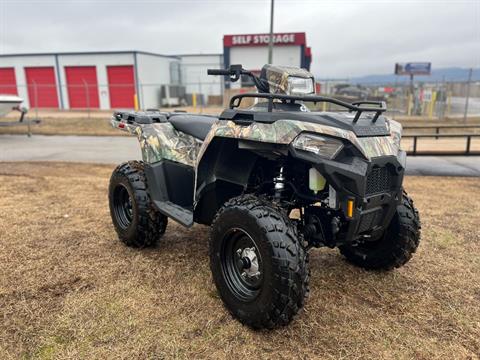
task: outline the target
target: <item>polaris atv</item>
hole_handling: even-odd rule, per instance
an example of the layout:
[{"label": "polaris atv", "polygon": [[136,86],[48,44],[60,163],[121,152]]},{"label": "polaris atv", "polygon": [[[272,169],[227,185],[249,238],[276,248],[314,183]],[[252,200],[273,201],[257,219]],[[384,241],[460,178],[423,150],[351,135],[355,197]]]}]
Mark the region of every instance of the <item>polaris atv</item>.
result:
[{"label": "polaris atv", "polygon": [[[420,223],[418,213],[402,186],[407,154],[400,149],[401,125],[385,117],[386,103],[363,101],[351,104],[334,99],[314,95],[314,77],[304,69],[265,65],[258,77],[236,64],[225,70],[208,70],[209,75],[222,75],[235,82],[243,76],[251,77],[259,92],[235,95],[231,98],[229,107],[218,117],[172,112],[115,112],[111,121],[113,126],[136,135],[140,143],[143,161],[130,161],[118,166],[112,174],[109,189],[110,210],[114,226],[120,239],[129,246],[142,247],[154,245],[166,230],[168,217],[188,228],[197,223],[211,226],[209,250],[212,276],[221,298],[230,312],[243,323],[255,328],[269,328],[288,324],[302,306],[309,291],[308,250],[313,247],[338,247],[349,262],[366,269],[389,270],[404,265],[416,250],[420,239]],[[345,110],[340,112],[321,112],[308,110],[323,102],[330,103]],[[241,108],[241,101],[248,98],[256,103],[251,107]]]}]

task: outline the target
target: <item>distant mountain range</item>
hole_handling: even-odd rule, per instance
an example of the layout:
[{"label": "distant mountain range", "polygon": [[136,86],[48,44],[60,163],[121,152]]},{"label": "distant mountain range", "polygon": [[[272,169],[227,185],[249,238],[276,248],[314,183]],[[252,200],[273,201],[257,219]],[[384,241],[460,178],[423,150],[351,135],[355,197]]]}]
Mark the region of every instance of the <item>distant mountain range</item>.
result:
[{"label": "distant mountain range", "polygon": [[[415,81],[426,82],[441,82],[444,80],[450,82],[454,81],[457,82],[467,81],[469,69],[453,67],[449,68],[433,69],[430,76],[415,76]],[[392,84],[396,82],[398,83],[409,82],[409,76],[397,76],[393,74],[385,74],[381,75],[368,75],[349,79],[351,83],[364,84]],[[472,81],[480,81],[480,68],[474,68],[472,75]]]}]

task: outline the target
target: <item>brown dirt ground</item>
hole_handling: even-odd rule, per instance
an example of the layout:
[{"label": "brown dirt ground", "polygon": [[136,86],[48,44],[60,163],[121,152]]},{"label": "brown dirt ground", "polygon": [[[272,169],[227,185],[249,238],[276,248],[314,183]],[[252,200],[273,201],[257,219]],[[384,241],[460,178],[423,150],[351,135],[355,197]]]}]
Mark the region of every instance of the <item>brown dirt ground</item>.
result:
[{"label": "brown dirt ground", "polygon": [[118,241],[110,221],[107,200],[107,185],[112,166],[57,163],[1,163],[0,175],[0,358],[67,359],[195,358],[350,359],[478,359],[480,352],[480,231],[480,179],[471,178],[407,177],[405,186],[415,200],[423,220],[423,237],[421,245],[411,262],[402,268],[388,273],[367,272],[347,264],[336,250],[314,249],[311,253],[311,295],[304,309],[288,327],[272,331],[253,331],[239,324],[224,309],[211,280],[207,254],[208,228],[199,225],[187,230],[172,222],[158,248],[142,250],[128,249]]}]

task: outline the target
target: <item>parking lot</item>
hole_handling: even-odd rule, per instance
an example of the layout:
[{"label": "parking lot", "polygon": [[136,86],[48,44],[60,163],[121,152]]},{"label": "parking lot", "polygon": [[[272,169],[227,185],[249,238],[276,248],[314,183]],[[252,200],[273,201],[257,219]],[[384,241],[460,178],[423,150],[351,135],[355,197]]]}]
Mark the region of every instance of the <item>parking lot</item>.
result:
[{"label": "parking lot", "polygon": [[[59,161],[88,162],[106,164],[114,164],[129,160],[141,158],[140,150],[137,139],[131,136],[46,136],[36,135],[30,138],[19,135],[0,135],[0,161]],[[480,165],[479,156],[471,156],[467,157],[459,156],[446,157],[442,156],[424,156],[420,157],[409,157],[407,164],[407,174],[412,175],[470,176],[480,176]],[[117,130],[119,134],[123,133]]]}]

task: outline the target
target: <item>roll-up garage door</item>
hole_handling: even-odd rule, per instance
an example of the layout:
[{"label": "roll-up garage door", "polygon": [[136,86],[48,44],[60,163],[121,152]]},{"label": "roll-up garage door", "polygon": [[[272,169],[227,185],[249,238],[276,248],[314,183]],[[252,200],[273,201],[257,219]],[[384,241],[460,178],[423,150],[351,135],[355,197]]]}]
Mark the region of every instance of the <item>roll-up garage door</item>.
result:
[{"label": "roll-up garage door", "polygon": [[110,99],[110,108],[134,108],[134,96],[135,92],[134,71],[133,66],[107,66],[107,70]]},{"label": "roll-up garage door", "polygon": [[58,108],[58,96],[54,67],[26,67],[25,72],[28,90],[29,101],[30,107],[49,108]]},{"label": "roll-up garage door", "polygon": [[15,71],[13,67],[8,67],[10,68],[0,68],[0,94],[7,94],[18,95],[17,87],[16,82]]},{"label": "roll-up garage door", "polygon": [[69,67],[65,67],[66,80],[67,84],[69,104],[69,108],[99,108],[99,97],[97,77],[95,66],[73,66]]}]

